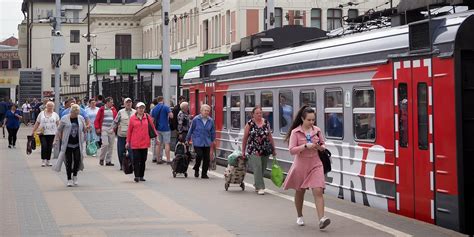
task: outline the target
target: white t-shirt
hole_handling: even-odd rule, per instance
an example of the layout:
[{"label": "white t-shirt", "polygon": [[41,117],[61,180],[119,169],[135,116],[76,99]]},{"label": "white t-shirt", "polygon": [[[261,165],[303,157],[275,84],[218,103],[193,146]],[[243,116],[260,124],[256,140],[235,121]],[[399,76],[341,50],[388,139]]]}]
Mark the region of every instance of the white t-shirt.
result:
[{"label": "white t-shirt", "polygon": [[29,113],[29,112],[31,108],[30,104],[26,104],[26,103],[22,105],[23,114],[24,113]]},{"label": "white t-shirt", "polygon": [[45,111],[42,111],[38,116],[37,120],[40,124],[39,128],[41,129],[42,127],[43,131],[43,135],[55,135],[57,131],[57,121],[59,121],[60,120],[59,115],[55,112],[54,112],[48,116],[46,116]]}]

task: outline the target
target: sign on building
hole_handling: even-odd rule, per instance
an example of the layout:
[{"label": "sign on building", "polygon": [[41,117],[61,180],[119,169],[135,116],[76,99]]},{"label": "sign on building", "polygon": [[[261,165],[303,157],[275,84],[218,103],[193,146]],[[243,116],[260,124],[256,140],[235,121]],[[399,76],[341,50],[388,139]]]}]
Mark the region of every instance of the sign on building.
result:
[{"label": "sign on building", "polygon": [[42,98],[42,69],[20,69],[19,72],[20,81],[19,86],[19,97],[18,99],[20,103],[24,103],[26,100],[30,100],[34,98],[38,99]]}]

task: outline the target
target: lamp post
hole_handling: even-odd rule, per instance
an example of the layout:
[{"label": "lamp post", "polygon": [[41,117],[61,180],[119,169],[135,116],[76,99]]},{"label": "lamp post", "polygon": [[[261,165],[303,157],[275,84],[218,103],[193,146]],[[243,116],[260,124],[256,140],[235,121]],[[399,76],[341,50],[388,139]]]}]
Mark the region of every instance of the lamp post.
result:
[{"label": "lamp post", "polygon": [[97,48],[93,48],[92,51],[92,53],[94,57],[94,73],[96,81],[96,95],[99,95],[99,81],[97,73],[97,62],[98,54],[98,50]]}]

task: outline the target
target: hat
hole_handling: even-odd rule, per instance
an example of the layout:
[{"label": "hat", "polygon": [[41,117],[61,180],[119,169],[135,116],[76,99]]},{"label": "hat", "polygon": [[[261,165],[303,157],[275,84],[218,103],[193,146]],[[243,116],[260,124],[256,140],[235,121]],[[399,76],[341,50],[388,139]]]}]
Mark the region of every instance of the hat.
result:
[{"label": "hat", "polygon": [[142,106],[146,107],[144,106],[147,106],[142,102],[138,102],[136,106],[136,108],[138,108]]},{"label": "hat", "polygon": [[125,97],[124,102],[131,101],[133,100],[130,98],[126,98]]}]

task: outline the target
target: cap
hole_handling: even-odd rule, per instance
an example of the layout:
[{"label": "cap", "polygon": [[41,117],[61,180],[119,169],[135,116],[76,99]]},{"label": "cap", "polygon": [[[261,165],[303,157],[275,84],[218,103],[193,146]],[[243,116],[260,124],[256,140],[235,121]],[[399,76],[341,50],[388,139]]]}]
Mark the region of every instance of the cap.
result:
[{"label": "cap", "polygon": [[126,98],[125,97],[124,102],[131,101],[133,100],[130,98]]},{"label": "cap", "polygon": [[142,106],[146,107],[144,106],[147,106],[142,102],[138,102],[136,106],[136,108],[138,108]]}]

